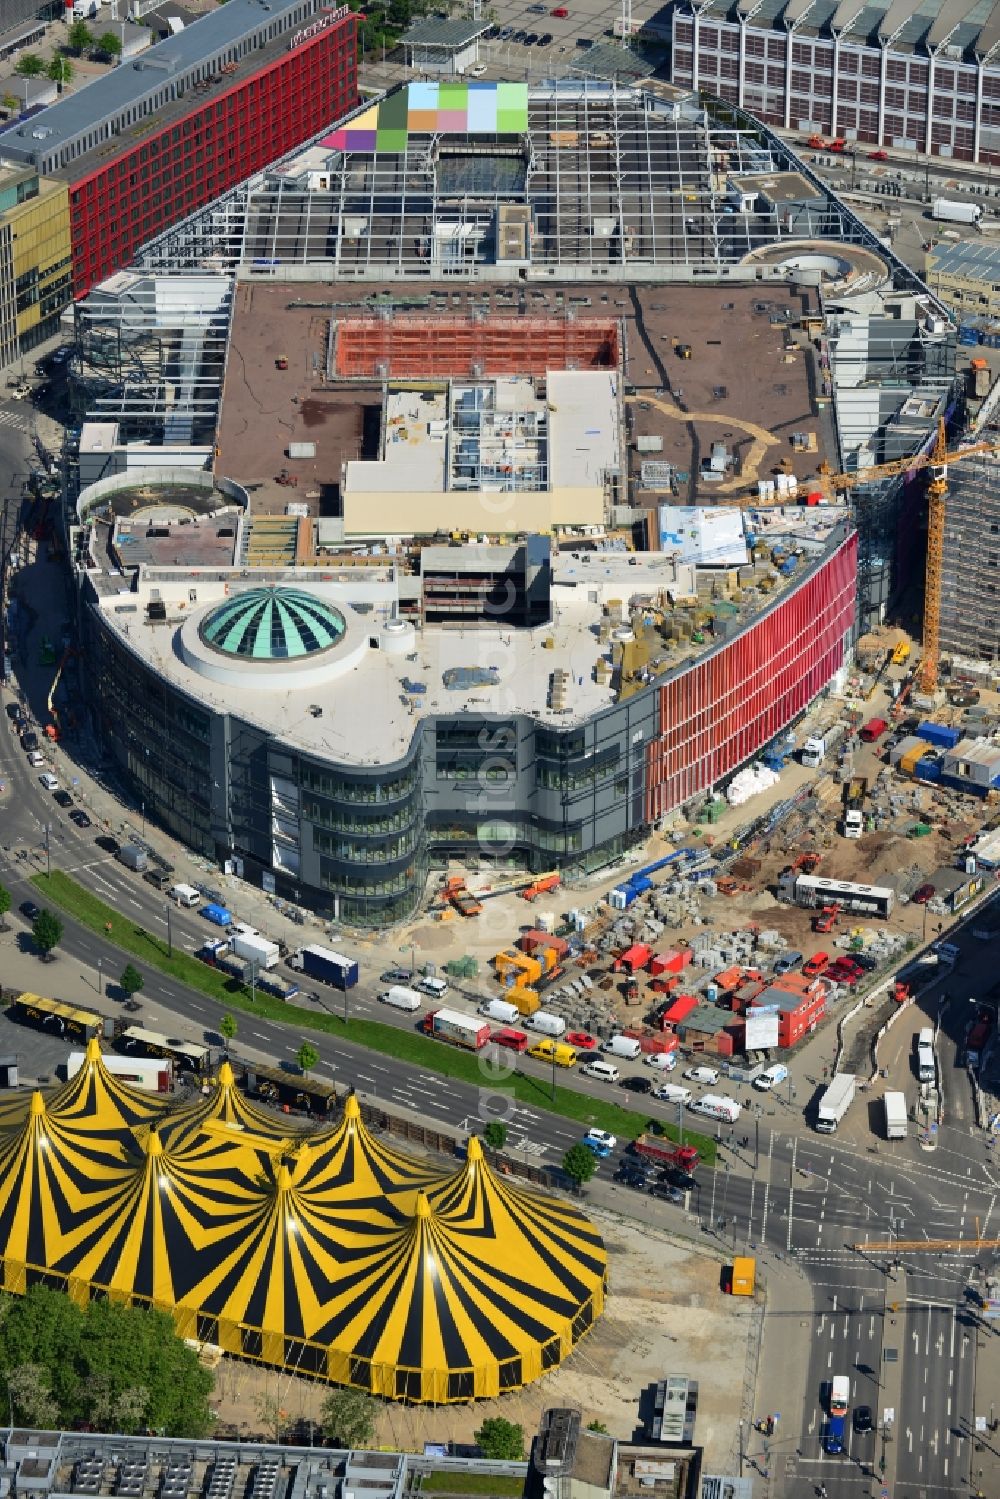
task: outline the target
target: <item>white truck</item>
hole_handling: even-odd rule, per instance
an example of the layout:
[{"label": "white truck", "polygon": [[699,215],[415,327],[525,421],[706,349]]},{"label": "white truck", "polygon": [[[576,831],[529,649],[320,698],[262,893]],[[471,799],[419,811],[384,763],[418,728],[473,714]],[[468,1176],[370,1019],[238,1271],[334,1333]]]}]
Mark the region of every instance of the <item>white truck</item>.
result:
[{"label": "white truck", "polygon": [[846,732],[846,724],[838,722],[823,731],[822,735],[811,736],[804,742],[801,752],[801,763],[805,768],[819,768],[824,764],[828,756],[832,755],[844,739]]},{"label": "white truck", "polygon": [[837,1074],[828,1085],[820,1099],[817,1113],[816,1130],[822,1133],[835,1133],[855,1097],[856,1087],[856,1077],[852,1074]]},{"label": "white truck", "polygon": [[904,1093],[896,1091],[890,1091],[885,1093],[883,1100],[885,1115],[886,1139],[891,1140],[906,1138],[908,1133],[906,1099]]},{"label": "white truck", "polygon": [[941,198],[935,198],[932,202],[931,216],[935,221],[969,224],[978,224],[982,218],[983,211],[980,205]]},{"label": "white truck", "polygon": [[259,968],[268,969],[276,967],[280,959],[280,950],[277,944],[259,935],[237,933],[232,937],[231,948],[236,957]]}]

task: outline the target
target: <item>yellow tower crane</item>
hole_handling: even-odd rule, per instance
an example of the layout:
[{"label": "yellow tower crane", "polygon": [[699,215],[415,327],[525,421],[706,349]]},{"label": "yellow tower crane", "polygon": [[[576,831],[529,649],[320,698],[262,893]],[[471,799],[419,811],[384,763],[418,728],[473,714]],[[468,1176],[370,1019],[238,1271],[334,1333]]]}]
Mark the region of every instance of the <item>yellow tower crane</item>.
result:
[{"label": "yellow tower crane", "polygon": [[932,469],[928,490],[928,527],[924,595],[922,657],[918,673],[921,690],[931,693],[936,689],[939,649],[941,585],[946,507],[948,466],[977,455],[1000,452],[1000,442],[972,444],[949,453],[944,420],[939,419],[936,443],[931,451],[849,473],[831,473],[827,464],[821,464],[818,473],[818,487],[830,498],[876,480],[927,468]]}]

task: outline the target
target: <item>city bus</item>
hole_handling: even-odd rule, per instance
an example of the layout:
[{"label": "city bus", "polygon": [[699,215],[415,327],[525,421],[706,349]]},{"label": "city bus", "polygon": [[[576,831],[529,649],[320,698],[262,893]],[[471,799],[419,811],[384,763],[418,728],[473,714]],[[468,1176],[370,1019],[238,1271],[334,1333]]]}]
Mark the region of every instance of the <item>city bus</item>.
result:
[{"label": "city bus", "polygon": [[838,905],[843,910],[887,919],[894,907],[895,891],[891,888],[857,884],[845,881],[802,874],[792,869],[784,872],[779,879],[779,896],[793,900],[795,904],[806,907],[813,907]]},{"label": "city bus", "polygon": [[12,1018],[23,1023],[32,1025],[62,1037],[88,1041],[103,1032],[104,1020],[99,1014],[74,1007],[66,1003],[25,991],[19,995],[12,1005]]},{"label": "city bus", "polygon": [[313,1116],[324,1117],[335,1110],[337,1097],[335,1085],[317,1078],[289,1072],[257,1062],[241,1061],[236,1067],[241,1087],[276,1108],[305,1112]]},{"label": "city bus", "polygon": [[116,1025],[115,1042],[118,1049],[128,1054],[171,1060],[179,1071],[186,1070],[203,1076],[211,1072],[211,1051],[207,1046],[173,1037],[168,1037],[141,1027],[127,1025],[120,1028]]}]

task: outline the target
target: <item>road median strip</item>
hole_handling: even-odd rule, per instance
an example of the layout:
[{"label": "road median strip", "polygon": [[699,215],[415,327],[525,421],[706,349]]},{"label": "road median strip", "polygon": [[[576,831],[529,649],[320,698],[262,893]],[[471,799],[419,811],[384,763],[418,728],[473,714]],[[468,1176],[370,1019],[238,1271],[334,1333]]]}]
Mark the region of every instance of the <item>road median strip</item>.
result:
[{"label": "road median strip", "polygon": [[[31,881],[41,898],[52,903],[92,932],[145,965],[209,997],[225,1009],[241,1011],[307,1031],[322,1033],[476,1086],[495,1097],[496,1105],[504,1095],[587,1126],[594,1125],[631,1140],[648,1128],[649,1116],[557,1085],[553,1099],[547,1077],[497,1068],[490,1060],[387,1024],[351,1016],[346,1023],[337,1015],[310,1011],[257,990],[255,1002],[244,984],[178,949],[177,942],[170,956],[165,937],[158,936],[111,907],[63,871],[33,875]],[[696,1147],[706,1165],[715,1162],[715,1140],[685,1131],[685,1140]],[[675,1126],[661,1123],[661,1131],[674,1140],[680,1136]],[[502,1108],[493,1107],[482,1122],[503,1117]]]}]

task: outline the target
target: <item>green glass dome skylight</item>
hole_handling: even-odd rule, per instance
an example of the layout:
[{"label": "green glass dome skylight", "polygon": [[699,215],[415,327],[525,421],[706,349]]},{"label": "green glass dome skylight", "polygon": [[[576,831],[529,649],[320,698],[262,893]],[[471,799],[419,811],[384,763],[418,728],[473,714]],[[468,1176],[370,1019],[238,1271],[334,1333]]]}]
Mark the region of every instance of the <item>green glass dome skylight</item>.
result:
[{"label": "green glass dome skylight", "polygon": [[336,608],[303,591],[289,588],[257,588],[237,594],[210,612],[200,627],[201,638],[215,650],[235,658],[265,662],[302,659],[326,650],[338,643],[345,631],[344,617]]}]

